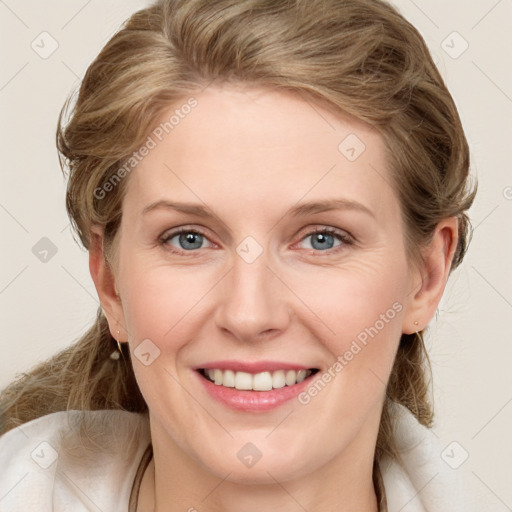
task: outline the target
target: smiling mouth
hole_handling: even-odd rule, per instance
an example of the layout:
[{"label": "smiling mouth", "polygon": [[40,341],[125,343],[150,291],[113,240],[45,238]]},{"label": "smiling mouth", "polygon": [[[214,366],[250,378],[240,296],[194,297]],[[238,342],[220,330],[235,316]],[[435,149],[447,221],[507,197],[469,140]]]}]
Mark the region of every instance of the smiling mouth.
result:
[{"label": "smiling mouth", "polygon": [[286,386],[292,386],[305,380],[316,374],[319,370],[315,368],[306,370],[302,369],[298,370],[278,370],[270,372],[266,371],[254,374],[246,372],[229,370],[201,368],[197,370],[203,377],[216,385],[239,390],[254,391],[268,391],[282,388]]}]

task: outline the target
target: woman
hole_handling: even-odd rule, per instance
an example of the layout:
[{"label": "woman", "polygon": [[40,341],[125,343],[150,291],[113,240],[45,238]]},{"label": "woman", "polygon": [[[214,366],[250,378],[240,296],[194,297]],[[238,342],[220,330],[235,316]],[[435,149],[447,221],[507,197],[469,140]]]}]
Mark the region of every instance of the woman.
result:
[{"label": "woman", "polygon": [[267,510],[366,510],[377,511],[470,510],[454,472],[443,463],[429,430],[434,415],[428,400],[428,360],[421,335],[434,315],[450,272],[460,264],[467,249],[470,227],[466,213],[476,194],[469,181],[469,151],[457,111],[419,33],[388,4],[373,0],[272,1],[268,0],[167,0],[134,14],[89,67],[68,120],[62,113],[56,138],[64,169],[70,171],[66,205],[73,224],[90,257],[90,269],[102,307],[94,325],[81,340],[3,391],[0,460],[9,470],[0,482],[3,510]]}]

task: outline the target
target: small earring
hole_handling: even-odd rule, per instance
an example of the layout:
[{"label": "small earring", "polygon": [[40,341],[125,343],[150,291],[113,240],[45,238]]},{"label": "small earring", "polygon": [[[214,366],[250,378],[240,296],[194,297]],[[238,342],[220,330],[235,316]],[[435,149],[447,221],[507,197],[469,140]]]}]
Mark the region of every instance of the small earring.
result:
[{"label": "small earring", "polygon": [[[116,340],[118,351],[114,351],[110,356],[110,358],[114,360],[118,360],[122,354],[122,347],[120,342],[119,339],[116,339]],[[121,331],[117,330],[117,337],[119,337],[120,332]]]}]

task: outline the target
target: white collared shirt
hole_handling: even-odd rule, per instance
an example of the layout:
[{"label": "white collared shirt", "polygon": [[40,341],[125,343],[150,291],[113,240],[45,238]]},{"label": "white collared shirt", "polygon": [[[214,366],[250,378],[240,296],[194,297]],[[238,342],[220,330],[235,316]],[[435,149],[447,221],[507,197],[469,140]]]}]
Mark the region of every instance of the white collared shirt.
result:
[{"label": "white collared shirt", "polygon": [[[74,511],[127,512],[131,490],[140,461],[151,441],[147,415],[114,410],[84,412],[74,411],[53,413],[23,424],[0,437],[0,512],[61,512]],[[397,447],[401,453],[401,460],[382,459],[379,464],[385,489],[388,512],[460,512],[502,510],[489,504],[483,510],[470,495],[470,490],[461,480],[460,474],[441,459],[441,450],[433,433],[419,423],[405,407],[397,406],[394,416]],[[80,414],[91,422],[93,439],[81,438],[78,429]],[[84,449],[84,441],[90,448]]]}]

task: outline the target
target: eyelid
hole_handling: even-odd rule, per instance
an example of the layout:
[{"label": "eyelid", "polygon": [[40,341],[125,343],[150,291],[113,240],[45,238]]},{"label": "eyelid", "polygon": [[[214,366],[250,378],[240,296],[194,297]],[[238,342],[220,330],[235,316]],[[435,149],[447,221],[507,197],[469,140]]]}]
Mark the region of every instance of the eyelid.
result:
[{"label": "eyelid", "polygon": [[352,240],[352,241],[356,240],[354,238],[348,231],[326,225],[317,225],[319,226],[305,228],[305,232],[303,238],[309,235],[317,233],[325,233],[325,232]]},{"label": "eyelid", "polygon": [[179,227],[167,229],[159,236],[159,239],[164,240],[175,236],[184,232],[195,232],[202,235],[206,236],[206,234],[201,228],[184,225]]},{"label": "eyelid", "polygon": [[[326,225],[318,225],[320,226],[304,228],[303,233],[298,241],[293,245],[297,245],[308,237],[318,233],[325,233],[337,237],[342,245],[323,251],[311,249],[305,249],[305,250],[319,254],[325,253],[326,255],[335,253],[347,246],[355,244],[355,238],[346,231]],[[194,255],[199,249],[187,251],[167,244],[167,241],[183,233],[193,233],[198,234],[207,239],[210,244],[218,245],[211,241],[209,237],[201,228],[185,226],[170,229],[165,231],[158,239],[162,245],[170,247],[169,251],[178,254]]]},{"label": "eyelid", "polygon": [[355,239],[349,232],[325,225],[321,225],[314,227],[308,227],[300,239],[295,245],[296,245],[309,237],[317,233],[326,233],[335,237],[342,243],[339,246],[323,251],[311,249],[304,249],[309,252],[313,252],[316,254],[332,255],[347,247],[355,244]]},{"label": "eyelid", "polygon": [[[201,228],[185,226],[179,226],[181,227],[174,228],[167,230],[161,235],[158,238],[159,242],[165,245],[167,241],[183,233],[193,233],[198,234],[202,236],[208,240],[212,245],[218,245],[211,241],[209,237]],[[197,251],[181,251],[184,252],[198,252]]]}]

